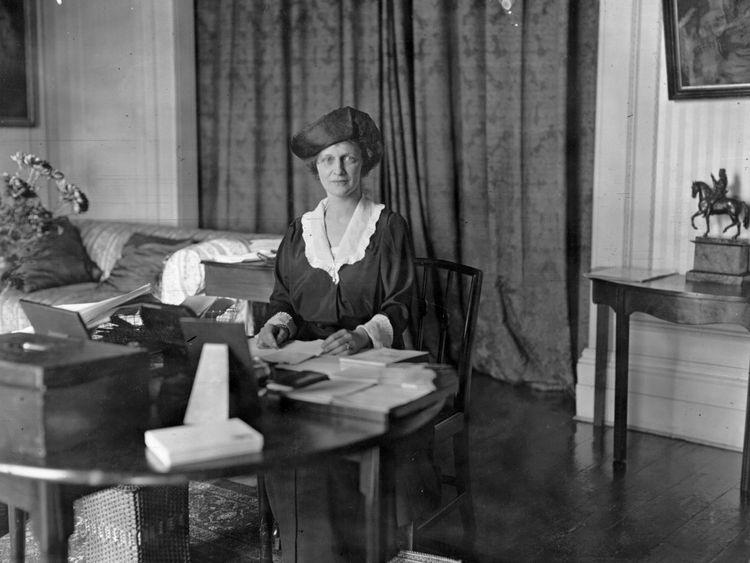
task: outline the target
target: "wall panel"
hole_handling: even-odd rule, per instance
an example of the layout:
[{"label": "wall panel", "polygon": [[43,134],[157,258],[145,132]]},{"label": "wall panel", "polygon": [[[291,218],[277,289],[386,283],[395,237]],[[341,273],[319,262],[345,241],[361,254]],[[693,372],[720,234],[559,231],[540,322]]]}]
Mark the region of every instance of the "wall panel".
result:
[{"label": "wall panel", "polygon": [[29,151],[45,157],[85,190],[91,201],[89,216],[170,224],[196,225],[198,220],[193,17],[192,2],[185,0],[63,0],[62,4],[49,0],[39,0],[41,121],[37,128],[25,131],[0,129],[0,149]]},{"label": "wall panel", "polygon": [[[750,172],[747,155],[750,150],[750,102],[747,98],[668,101],[661,3],[650,0],[603,0],[601,4],[598,71],[597,134],[593,217],[592,266],[619,265],[666,267],[684,273],[692,267],[693,239],[699,233],[690,226],[690,217],[698,208],[690,194],[692,180],[708,181],[721,167],[726,168],[732,192],[750,201]],[[705,329],[670,325],[637,315],[631,321],[631,383],[629,403],[631,427],[737,449],[741,447],[750,345],[750,337],[741,330],[722,325]],[[593,413],[592,401],[595,313],[592,307],[590,323],[590,344],[578,363],[577,415],[589,420]],[[608,387],[613,390],[613,355],[609,362]],[[716,234],[725,223],[717,220],[711,233]],[[611,423],[611,401],[606,414]]]}]

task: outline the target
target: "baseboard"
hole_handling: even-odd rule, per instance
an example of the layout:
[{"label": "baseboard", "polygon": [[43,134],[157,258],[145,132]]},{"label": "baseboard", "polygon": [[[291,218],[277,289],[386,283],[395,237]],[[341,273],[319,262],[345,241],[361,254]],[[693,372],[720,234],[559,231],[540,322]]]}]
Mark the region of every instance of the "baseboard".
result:
[{"label": "baseboard", "polygon": [[[741,451],[744,437],[745,407],[747,392],[747,364],[750,348],[745,334],[732,330],[703,329],[694,327],[686,329],[660,323],[646,322],[631,328],[631,350],[629,366],[628,428],[737,451]],[[576,420],[593,421],[594,375],[594,349],[586,348],[578,363],[578,381],[576,387]],[[605,424],[613,424],[614,396],[614,351],[610,352],[608,362],[605,407]]]}]

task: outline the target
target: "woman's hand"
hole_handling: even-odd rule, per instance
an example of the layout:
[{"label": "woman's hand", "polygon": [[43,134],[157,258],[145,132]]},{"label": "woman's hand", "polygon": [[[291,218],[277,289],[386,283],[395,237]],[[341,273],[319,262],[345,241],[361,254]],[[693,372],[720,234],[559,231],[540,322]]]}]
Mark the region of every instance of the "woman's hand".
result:
[{"label": "woman's hand", "polygon": [[367,332],[363,329],[359,328],[352,331],[342,329],[332,334],[323,341],[322,348],[324,354],[339,355],[350,355],[371,347],[372,343]]},{"label": "woman's hand", "polygon": [[270,348],[277,349],[287,341],[290,335],[289,330],[285,327],[280,325],[266,324],[260,330],[256,338],[256,342],[259,348]]}]

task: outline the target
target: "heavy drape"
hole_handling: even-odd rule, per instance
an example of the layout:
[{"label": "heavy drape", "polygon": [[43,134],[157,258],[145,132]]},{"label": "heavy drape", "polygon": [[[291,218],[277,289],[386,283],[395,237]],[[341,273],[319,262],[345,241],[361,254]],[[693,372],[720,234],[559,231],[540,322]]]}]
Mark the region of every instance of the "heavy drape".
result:
[{"label": "heavy drape", "polygon": [[372,196],[408,218],[418,254],[458,261],[483,269],[485,280],[474,357],[476,370],[512,382],[524,382],[540,388],[570,390],[574,382],[574,361],[585,342],[588,295],[580,281],[581,269],[588,265],[597,12],[599,3],[582,0],[516,0],[509,15],[498,0],[256,0],[197,0],[201,199],[202,227],[282,233],[292,218],[313,207],[324,193],[307,169],[289,153],[288,138],[305,123],[337,107],[349,104],[371,114],[383,131],[386,147],[385,162],[364,180]]}]

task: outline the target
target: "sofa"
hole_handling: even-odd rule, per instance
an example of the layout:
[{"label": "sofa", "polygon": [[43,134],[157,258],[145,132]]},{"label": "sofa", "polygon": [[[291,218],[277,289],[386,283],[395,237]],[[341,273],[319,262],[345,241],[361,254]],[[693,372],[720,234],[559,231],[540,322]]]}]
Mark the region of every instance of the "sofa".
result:
[{"label": "sofa", "polygon": [[35,278],[43,280],[36,284],[32,278],[17,287],[5,286],[0,293],[0,334],[25,329],[30,325],[20,306],[21,298],[52,305],[93,302],[124,293],[146,282],[152,283],[153,295],[162,302],[178,304],[186,297],[202,292],[204,276],[201,260],[256,251],[259,245],[265,247],[280,239],[280,235],[178,227],[141,223],[112,221],[73,217],[70,221],[71,229],[64,249],[51,251],[48,260],[40,259],[47,271]]}]

